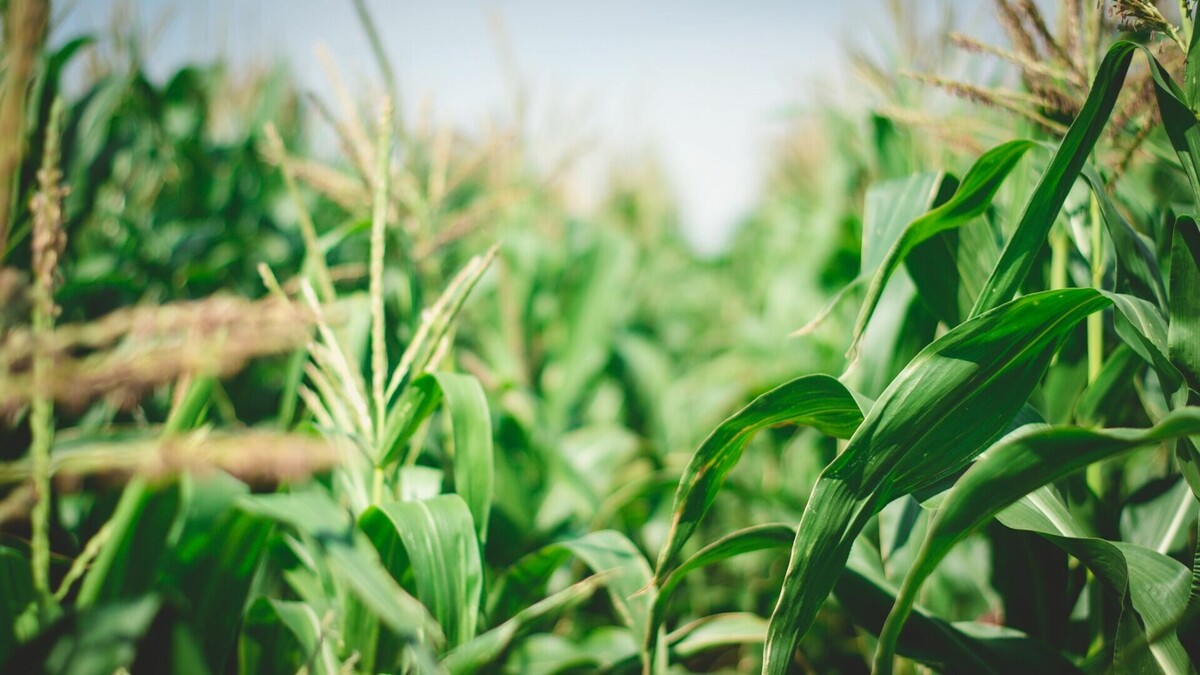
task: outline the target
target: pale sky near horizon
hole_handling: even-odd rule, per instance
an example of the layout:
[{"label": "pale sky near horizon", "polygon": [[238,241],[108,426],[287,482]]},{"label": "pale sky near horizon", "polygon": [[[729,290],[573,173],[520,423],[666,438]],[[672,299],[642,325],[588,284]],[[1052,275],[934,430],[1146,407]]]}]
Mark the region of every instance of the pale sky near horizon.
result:
[{"label": "pale sky near horizon", "polygon": [[[825,2],[773,0],[739,3],[710,0],[612,0],[603,3],[538,0],[449,0],[426,2],[368,0],[397,76],[405,113],[412,117],[423,99],[432,100],[435,111],[468,129],[479,129],[486,117],[511,109],[511,87],[489,15],[500,16],[511,56],[531,101],[533,122],[559,127],[543,131],[560,135],[578,132],[595,139],[602,159],[650,151],[665,169],[690,239],[702,250],[718,249],[738,220],[753,207],[766,166],[769,140],[781,130],[788,111],[838,96],[848,87],[844,42],[886,35],[884,1]],[[142,0],[134,3],[142,27],[149,28],[166,15],[166,26],[146,60],[151,76],[165,76],[184,62],[229,57],[235,65],[286,59],[303,86],[319,93],[329,89],[313,48],[324,43],[357,91],[378,91],[379,76],[350,0]],[[57,40],[87,31],[104,35],[115,0],[77,0],[57,33]]]}]

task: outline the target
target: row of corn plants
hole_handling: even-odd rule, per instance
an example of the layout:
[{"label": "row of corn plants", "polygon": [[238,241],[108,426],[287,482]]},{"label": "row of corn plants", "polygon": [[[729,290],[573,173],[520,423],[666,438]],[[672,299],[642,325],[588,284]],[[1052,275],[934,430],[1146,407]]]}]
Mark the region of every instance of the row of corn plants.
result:
[{"label": "row of corn plants", "polygon": [[[1197,439],[1195,299],[1198,264],[1194,212],[1200,196],[1195,150],[1200,126],[1192,8],[1182,7],[1183,25],[1172,24],[1150,3],[1126,2],[1115,7],[1137,30],[1166,37],[1167,63],[1182,63],[1182,87],[1148,44],[1118,39],[1098,58],[1085,96],[1058,140],[1009,140],[980,155],[960,180],[946,173],[920,174],[875,185],[868,194],[859,286],[865,289],[847,357],[871,348],[872,317],[897,277],[904,276],[914,303],[904,318],[891,355],[909,359],[873,400],[828,375],[802,376],[765,393],[717,427],[694,454],[678,486],[669,535],[657,558],[655,614],[644,641],[650,659],[658,655],[662,620],[671,592],[687,573],[758,549],[790,549],[790,559],[766,633],[762,672],[785,673],[830,594],[870,637],[873,673],[892,673],[897,664],[919,663],[946,672],[1193,672],[1197,632]],[[728,533],[697,550],[687,546],[755,431],[782,424],[807,426],[844,442],[813,484],[799,523],[758,524]],[[952,621],[922,606],[923,589],[950,555],[986,529],[994,568],[1009,568],[1001,623]],[[1119,141],[1131,137],[1153,158],[1153,182],[1124,204],[1115,180],[1126,167],[1100,164],[1098,143],[1106,132]],[[1021,162],[1036,162],[1038,177],[1031,189],[1014,191],[1022,204],[1010,221],[995,198]],[[1124,88],[1126,105],[1150,110],[1147,133],[1131,114],[1112,119]],[[1076,12],[1076,31],[1099,11],[1064,3],[1063,13]],[[1030,64],[1045,79],[1080,64]],[[1026,4],[1001,2],[999,9],[1016,13]],[[1137,60],[1136,87],[1124,87]]]},{"label": "row of corn plants", "polygon": [[[1058,16],[1083,39],[1043,42],[1048,65],[1025,53],[1040,35],[1032,2],[997,2],[1015,45],[1041,108],[1019,108],[1039,135],[988,149],[959,180],[946,172],[910,174],[913,137],[874,117],[874,156],[853,138],[829,155],[831,185],[791,187],[748,222],[725,258],[697,261],[677,234],[652,173],[613,197],[597,223],[574,218],[525,163],[517,131],[476,139],[398,118],[386,102],[370,123],[330,66],[337,115],[315,102],[343,151],[332,164],[304,158],[297,104],[279,73],[259,80],[250,113],[223,110],[220,69],[185,69],[160,88],[117,58],[81,99],[67,102],[58,80],[90,40],[43,49],[47,5],[30,0],[5,3],[6,87],[26,93],[0,100],[0,121],[29,131],[0,174],[13,195],[0,278],[0,409],[14,425],[3,433],[0,664],[51,671],[321,672],[818,671],[928,667],[947,672],[1188,672],[1195,657],[1196,373],[1193,320],[1197,271],[1195,127],[1191,15],[1175,26],[1146,3],[1118,3],[1140,30],[1169,38],[1157,53],[1127,40],[1102,50],[1099,12],[1065,1]],[[784,335],[807,305],[795,291],[842,281],[863,298],[856,318],[837,305],[797,343]],[[805,266],[816,221],[857,231],[862,246],[825,242],[862,265],[855,276],[840,257],[818,274]],[[849,332],[851,355],[845,376],[808,375],[771,387],[792,374],[837,368],[832,342]],[[379,31],[359,1],[354,4],[387,74]],[[745,408],[718,424],[722,412],[759,393]],[[826,212],[797,204],[826,199]]]},{"label": "row of corn plants", "polygon": [[[785,367],[748,377],[743,358],[709,359],[728,339],[712,332],[698,351],[685,335],[705,330],[704,305],[666,315],[674,301],[640,290],[665,287],[681,270],[724,293],[718,266],[696,263],[659,203],[636,187],[615,198],[605,228],[567,218],[548,191],[533,186],[506,138],[465,142],[451,131],[406,124],[386,112],[369,124],[331,66],[338,116],[317,105],[343,149],[343,160],[329,165],[300,156],[300,108],[278,71],[233,88],[220,68],[187,68],[159,86],[121,54],[107,55],[88,37],[44,50],[47,4],[18,0],[6,5],[5,25],[38,24],[32,44],[6,38],[6,54],[26,49],[30,71],[6,71],[6,84],[28,83],[20,124],[28,140],[8,178],[15,194],[5,258],[0,382],[5,416],[2,664],[50,671],[455,672],[589,669],[639,670],[652,604],[649,550],[678,472],[656,450],[691,446],[700,430],[678,421],[681,410],[711,418]],[[674,659],[699,662],[759,638],[763,621],[745,612],[681,625],[663,636]],[[94,79],[82,96],[71,101],[62,84],[67,66],[100,53]],[[250,89],[250,111],[233,107]]]}]

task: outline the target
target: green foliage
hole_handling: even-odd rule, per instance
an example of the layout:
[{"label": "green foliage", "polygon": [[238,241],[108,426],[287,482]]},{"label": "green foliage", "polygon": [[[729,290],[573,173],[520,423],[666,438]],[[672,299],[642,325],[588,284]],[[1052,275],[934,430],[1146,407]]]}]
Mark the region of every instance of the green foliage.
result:
[{"label": "green foliage", "polygon": [[[240,86],[219,66],[186,68],[156,84],[136,62],[110,64],[68,96],[64,73],[97,42],[87,37],[39,52],[26,106],[1,106],[25,128],[0,276],[0,384],[21,383],[1,400],[0,667],[38,663],[49,672],[747,672],[892,672],[1190,672],[1198,655],[1200,440],[1200,263],[1197,66],[1122,38],[1106,46],[1094,8],[1062,3],[1098,32],[1041,64],[1021,41],[1012,56],[1032,93],[1006,106],[1033,127],[978,113],[995,128],[948,153],[881,107],[862,126],[846,111],[827,110],[819,156],[784,150],[772,184],[723,254],[701,259],[684,242],[662,178],[650,167],[624,172],[597,214],[579,215],[527,160],[525,144],[406,124],[385,100],[373,125],[334,76],[339,119],[317,105],[342,147],[339,159],[313,158],[305,146],[311,118],[280,69]],[[1196,43],[1190,16],[1170,30],[1141,3],[1118,3],[1139,29],[1167,33],[1169,47]],[[355,3],[382,74],[393,73],[365,3]],[[80,374],[73,387],[52,382],[56,372]],[[1154,93],[1139,104],[1122,103],[1129,90]],[[1028,21],[1007,4],[1010,31]]]}]

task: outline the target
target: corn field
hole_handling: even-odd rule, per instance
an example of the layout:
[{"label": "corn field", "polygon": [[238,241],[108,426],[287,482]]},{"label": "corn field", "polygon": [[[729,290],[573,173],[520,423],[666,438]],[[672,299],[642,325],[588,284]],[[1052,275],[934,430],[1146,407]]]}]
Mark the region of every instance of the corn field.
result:
[{"label": "corn field", "polygon": [[[517,120],[478,131],[402,114],[396,81],[358,93],[327,54],[327,89],[306,97],[285,67],[236,73],[221,64],[185,66],[161,82],[149,76],[134,34],[58,36],[49,0],[0,0],[4,28],[0,77],[0,671],[18,673],[1027,673],[1195,673],[1200,655],[1200,55],[1194,2],[994,0],[992,32],[912,36],[890,62],[851,55],[869,106],[824,105],[773,143],[770,176],[755,208],[720,254],[702,257],[686,242],[664,173],[651,161],[619,167],[598,209],[580,213],[555,175],[528,159],[536,143]],[[386,75],[386,28],[357,0],[348,4]],[[997,78],[970,78],[945,63],[983,63]],[[333,154],[315,150],[317,132],[335,139]],[[896,26],[915,3],[889,4]]]}]

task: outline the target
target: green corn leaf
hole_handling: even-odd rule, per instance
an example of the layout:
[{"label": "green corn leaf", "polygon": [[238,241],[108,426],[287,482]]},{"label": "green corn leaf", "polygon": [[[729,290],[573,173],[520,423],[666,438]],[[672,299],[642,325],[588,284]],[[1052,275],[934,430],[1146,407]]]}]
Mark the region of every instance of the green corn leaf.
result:
[{"label": "green corn leaf", "polygon": [[480,543],[485,543],[494,491],[494,456],[490,412],[485,392],[477,379],[469,375],[434,371],[417,379],[389,414],[389,449],[383,460],[385,465],[398,459],[405,444],[443,400],[453,431],[453,474],[455,489],[468,504]]},{"label": "green corn leaf", "polygon": [[795,531],[793,527],[782,524],[763,524],[742,529],[725,536],[700,550],[673,570],[661,584],[652,609],[648,635],[654,636],[665,619],[667,606],[673,591],[687,574],[703,567],[717,563],[742,554],[760,550],[790,547],[795,537]]},{"label": "green corn leaf", "polygon": [[1192,106],[1188,106],[1187,99],[1164,66],[1158,61],[1148,49],[1141,47],[1147,59],[1163,124],[1169,140],[1179,159],[1193,192],[1193,206],[1200,209],[1200,123]]},{"label": "green corn leaf", "polygon": [[735,645],[762,643],[766,638],[767,620],[754,614],[742,612],[733,612],[704,617],[679,628],[666,637],[671,647],[672,656],[678,659],[692,658],[711,649]]},{"label": "green corn leaf", "polygon": [[1167,343],[1170,362],[1177,367],[1193,390],[1200,391],[1200,230],[1195,219],[1190,216],[1181,216],[1176,221],[1171,246],[1170,289],[1170,314],[1167,335]]},{"label": "green corn leaf", "polygon": [[1130,348],[1155,369],[1164,392],[1169,395],[1179,390],[1183,383],[1182,375],[1168,357],[1168,326],[1161,312],[1152,303],[1137,297],[1123,294],[1105,292],[1104,295],[1112,301],[1116,314],[1114,323],[1117,333]]},{"label": "green corn leaf", "polygon": [[234,508],[235,497],[250,492],[245,485],[225,474],[215,474],[204,479],[185,477],[184,481],[192,495],[184,515],[182,533],[170,552],[166,585],[179,591],[189,602],[189,610],[185,617],[212,672],[221,671],[235,646],[238,626],[272,527],[269,521]]},{"label": "green corn leaf", "polygon": [[1105,360],[1101,371],[1094,381],[1086,387],[1074,402],[1074,417],[1081,425],[1094,426],[1104,426],[1106,421],[1112,417],[1126,412],[1128,402],[1134,395],[1134,377],[1143,366],[1143,359],[1127,345],[1121,344],[1109,354]]},{"label": "green corn leaf", "polygon": [[[1074,520],[1066,506],[1048,485],[1032,492],[997,515],[997,520],[1010,528],[1037,532],[1086,565],[1098,579],[1123,602],[1126,597],[1136,616],[1125,610],[1118,619],[1117,636],[1126,636],[1128,644],[1117,646],[1114,665],[1116,671],[1183,673],[1191,672],[1186,666],[1188,659],[1173,629],[1184,612],[1189,582],[1188,570],[1181,563],[1160,553],[1136,544],[1094,538]],[[1160,635],[1146,648],[1149,635]]]},{"label": "green corn leaf", "polygon": [[1121,514],[1120,521],[1121,539],[1160,553],[1183,550],[1188,543],[1190,524],[1195,520],[1200,503],[1192,494],[1186,481],[1176,480],[1172,486],[1149,499],[1141,499],[1127,503]]},{"label": "green corn leaf", "polygon": [[979,297],[971,314],[977,315],[1012,299],[1032,267],[1067,196],[1108,120],[1116,101],[1137,45],[1129,42],[1118,42],[1110,48],[1101,64],[1088,97],[1040,179],[1026,206],[1017,226]]},{"label": "green corn leaf", "polygon": [[76,603],[81,608],[122,598],[136,597],[155,587],[170,552],[169,539],[177,521],[181,504],[181,493],[176,483],[151,488],[146,478],[135,478],[125,487],[111,520],[112,533],[83,580]]},{"label": "green corn leaf", "polygon": [[[980,625],[951,624],[933,617],[918,607],[900,640],[898,652],[910,658],[954,672],[1004,673],[1020,667],[1031,673],[1045,674],[1077,672],[1067,660],[1019,632],[1010,630],[988,635]],[[743,529],[726,536],[701,550],[673,571],[662,587],[654,608],[655,621],[661,621],[670,594],[687,573],[741,554],[763,550],[782,550],[790,548],[795,537],[795,528],[781,524],[766,524]],[[852,558],[833,590],[841,605],[857,625],[877,634],[895,600],[895,590],[865,565]],[[685,632],[681,627],[666,638],[674,653],[681,656],[680,647],[674,645]],[[1031,652],[1039,655],[1030,659]]]},{"label": "green corn leaf", "polygon": [[[611,530],[603,530],[572,539],[548,545],[522,558],[497,582],[488,603],[489,615],[496,617],[510,616],[523,599],[542,595],[552,573],[571,557],[578,559],[602,578],[618,618],[637,636],[647,636],[656,592],[651,583],[651,571],[643,555],[625,535]],[[654,668],[661,668],[661,663],[655,661]],[[664,657],[666,653],[658,653],[656,657]]]},{"label": "green corn leaf", "polygon": [[348,514],[335,504],[327,494],[319,491],[288,494],[248,495],[238,500],[244,510],[282,523],[315,540],[334,577],[385,624],[400,636],[413,637],[438,644],[444,640],[443,634],[424,606],[409,594],[387,573],[376,552],[364,535],[353,527]]},{"label": "green corn leaf", "polygon": [[754,433],[766,427],[783,424],[807,425],[829,435],[841,438],[849,437],[862,421],[862,413],[853,395],[835,378],[824,374],[797,378],[763,394],[719,425],[702,444],[689,463],[680,481],[675,499],[671,529],[659,556],[655,575],[657,583],[661,583],[670,571],[669,565],[692,534],[715,499],[728,473],[736,465],[746,444]]},{"label": "green corn leaf", "polygon": [[474,673],[488,670],[517,637],[531,629],[532,625],[551,616],[555,616],[589,598],[600,585],[600,577],[592,576],[550,596],[518,612],[505,622],[451,651],[442,662],[447,671],[455,675]]},{"label": "green corn leaf", "polygon": [[1165,311],[1168,305],[1167,292],[1158,262],[1152,247],[1121,215],[1110,198],[1102,180],[1093,168],[1085,165],[1081,173],[1100,207],[1100,214],[1113,245],[1119,274],[1117,290],[1153,303],[1161,311]]},{"label": "green corn leaf", "polygon": [[0,664],[3,664],[18,644],[18,636],[15,625],[18,617],[28,609],[35,600],[30,563],[28,557],[9,547],[0,547]]},{"label": "green corn leaf", "polygon": [[860,275],[871,278],[885,262],[889,252],[901,238],[910,223],[936,205],[939,195],[947,185],[952,192],[958,180],[939,172],[926,172],[871,184],[864,199],[862,248]]},{"label": "green corn leaf", "polygon": [[393,577],[400,581],[410,572],[415,581],[417,598],[429,609],[447,637],[447,646],[452,648],[474,637],[478,621],[483,582],[482,564],[471,513],[463,499],[457,495],[441,495],[428,500],[391,503],[369,508],[360,516],[359,525],[372,541]]},{"label": "green corn leaf", "polygon": [[917,560],[904,581],[895,607],[882,634],[875,661],[877,672],[889,672],[896,635],[902,626],[922,583],[954,545],[982,523],[1031,492],[1093,463],[1146,445],[1200,432],[1200,409],[1188,408],[1172,412],[1155,426],[1147,429],[1090,430],[1072,427],[1028,427],[1013,433],[995,446],[960,479],[941,504],[931,524]]},{"label": "green corn leaf", "polygon": [[498,250],[498,246],[493,246],[485,254],[473,257],[450,282],[433,306],[423,313],[421,324],[398,364],[389,378],[385,393],[386,400],[391,404],[397,395],[412,381],[424,374],[430,362],[449,333],[465,301],[490,265]]},{"label": "green corn leaf", "polygon": [[1135,50],[1142,49],[1148,61],[1166,131],[1196,194],[1200,199],[1200,179],[1196,166],[1200,144],[1200,129],[1195,116],[1181,100],[1181,93],[1167,72],[1148,50],[1132,42],[1118,41],[1111,46],[1100,65],[1088,97],[1044,172],[1027,204],[1017,227],[977,301],[972,313],[976,315],[1007,301],[1017,292],[1032,267],[1073,184],[1081,172],[1113,109]]},{"label": "green corn leaf", "polygon": [[241,672],[252,672],[267,675],[291,675],[304,668],[318,675],[333,675],[339,672],[338,663],[328,631],[330,626],[322,626],[320,618],[309,604],[295,601],[283,601],[259,597],[246,612],[242,636],[239,648],[239,664]]},{"label": "green corn leaf", "polygon": [[[1014,629],[971,622],[946,622],[917,606],[899,638],[898,653],[942,672],[996,675],[1019,672],[1035,675],[1049,675],[1081,672],[1071,662],[1042,643]],[[874,635],[879,633],[896,598],[896,591],[882,575],[861,560],[861,556],[852,556],[834,591],[840,604],[854,623]],[[877,559],[878,551],[872,553]]]},{"label": "green corn leaf", "polygon": [[917,289],[921,300],[941,322],[949,326],[958,325],[969,313],[1000,253],[996,226],[984,216],[974,221],[972,225],[943,231],[915,247],[905,259],[905,268]]},{"label": "green corn leaf", "polygon": [[889,502],[959,471],[1008,426],[1040,379],[1061,341],[1085,317],[1110,302],[1092,289],[1069,289],[1028,295],[959,325],[924,349],[886,389],[851,438],[848,447],[820,474],[804,511],[765,648],[764,673],[784,673],[796,647],[840,575],[854,540],[870,518]]},{"label": "green corn leaf", "polygon": [[917,246],[938,234],[961,226],[982,215],[990,204],[996,193],[1025,153],[1037,144],[1026,140],[1018,140],[1002,144],[982,155],[968,171],[952,197],[943,204],[921,215],[933,202],[937,192],[929,192],[927,205],[919,204],[910,196],[887,206],[912,219],[892,244],[874,272],[853,332],[851,351],[855,350],[892,273]]},{"label": "green corn leaf", "polygon": [[[109,522],[111,533],[83,580],[76,602],[77,607],[85,608],[96,603],[121,597],[134,597],[153,587],[168,551],[167,542],[176,521],[181,499],[178,484],[152,487],[145,478],[135,477],[125,487]],[[188,388],[169,414],[162,433],[167,436],[197,427],[201,423],[210,400],[215,382],[212,377],[199,377],[192,380]]]}]

